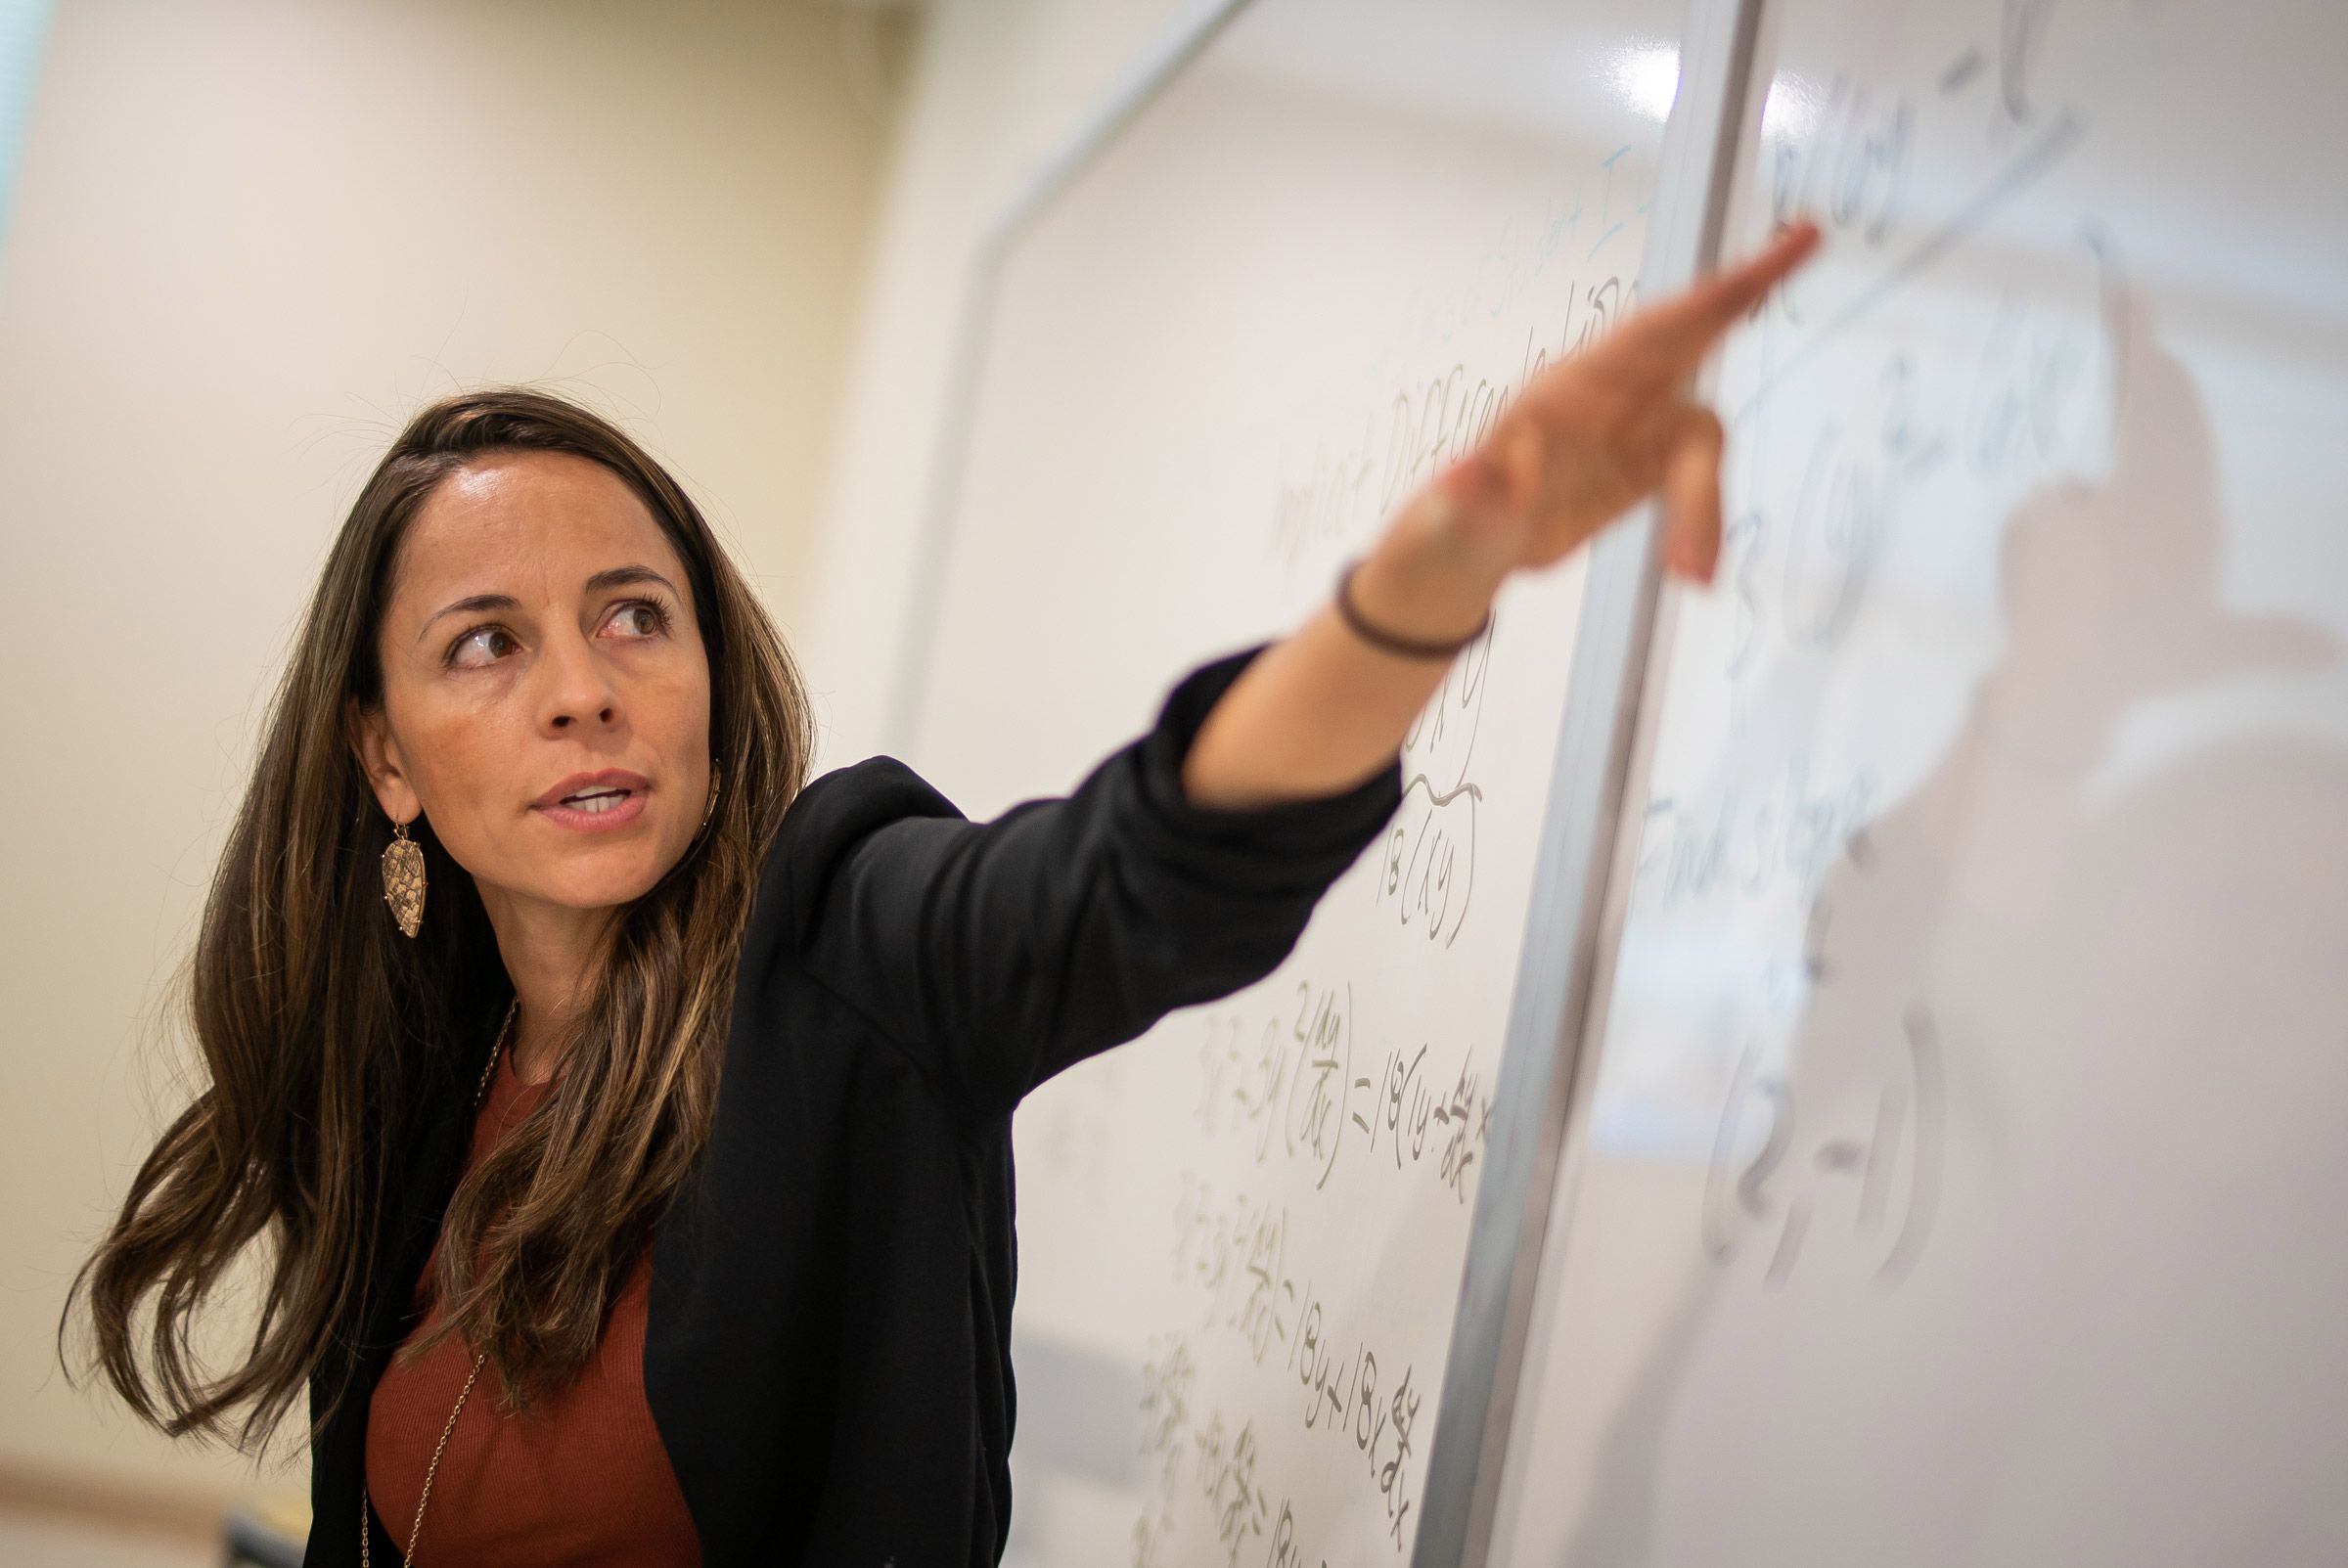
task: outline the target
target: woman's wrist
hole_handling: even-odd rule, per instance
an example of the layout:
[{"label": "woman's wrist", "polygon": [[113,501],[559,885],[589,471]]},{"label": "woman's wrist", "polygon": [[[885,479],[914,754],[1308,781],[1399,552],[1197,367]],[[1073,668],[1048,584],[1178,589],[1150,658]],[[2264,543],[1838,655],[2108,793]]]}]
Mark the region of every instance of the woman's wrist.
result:
[{"label": "woman's wrist", "polygon": [[1482,629],[1505,572],[1479,561],[1445,531],[1436,508],[1418,506],[1407,509],[1354,566],[1348,596],[1354,608],[1375,627],[1390,636],[1419,643],[1456,644],[1472,638]]}]

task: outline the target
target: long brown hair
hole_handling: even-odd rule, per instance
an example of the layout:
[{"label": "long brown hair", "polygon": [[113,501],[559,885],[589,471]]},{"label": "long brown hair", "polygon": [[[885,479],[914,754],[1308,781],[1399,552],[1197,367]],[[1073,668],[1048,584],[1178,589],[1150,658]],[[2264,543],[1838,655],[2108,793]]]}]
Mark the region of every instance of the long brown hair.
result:
[{"label": "long brown hair", "polygon": [[[346,697],[380,709],[384,689],[376,643],[404,531],[438,484],[478,457],[512,448],[566,451],[602,464],[633,486],[686,565],[710,673],[710,736],[723,780],[711,821],[675,870],[623,912],[565,1038],[563,1085],[458,1186],[446,1211],[434,1280],[451,1331],[489,1351],[511,1397],[524,1403],[572,1377],[594,1352],[609,1306],[663,1205],[683,1183],[710,1126],[744,926],[765,849],[811,763],[815,728],[798,669],[777,631],[680,485],[628,435],[593,412],[542,390],[510,385],[452,394],[419,411],[384,456],[339,529],[271,703],[253,774],[212,879],[196,943],[175,977],[173,998],[209,1080],[144,1159],[117,1215],[68,1291],[60,1339],[86,1296],[94,1364],[141,1417],[174,1436],[193,1432],[258,1452],[314,1374],[325,1371],[337,1397],[313,1413],[313,1436],[333,1411],[408,1150],[435,1094],[470,1091],[512,992],[478,892],[419,818],[429,894],[422,932],[403,937],[385,910],[379,863],[390,829],[347,739]],[[236,1260],[257,1239],[268,1248],[257,1319],[242,1363],[214,1371],[194,1351],[195,1328]]]}]

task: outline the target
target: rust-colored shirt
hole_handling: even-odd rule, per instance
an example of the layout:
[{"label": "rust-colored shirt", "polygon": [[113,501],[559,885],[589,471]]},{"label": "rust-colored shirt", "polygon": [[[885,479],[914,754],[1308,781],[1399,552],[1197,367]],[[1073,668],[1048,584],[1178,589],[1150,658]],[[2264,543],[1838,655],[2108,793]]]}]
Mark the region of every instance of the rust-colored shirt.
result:
[{"label": "rust-colored shirt", "polygon": [[[594,1561],[639,1568],[682,1568],[701,1561],[695,1526],[647,1404],[642,1367],[652,1258],[648,1247],[615,1299],[595,1358],[570,1385],[520,1414],[505,1410],[493,1366],[484,1365],[439,1460],[421,1533],[423,1564],[497,1563],[512,1568]],[[407,1545],[428,1464],[472,1366],[476,1348],[451,1336],[411,1365],[395,1356],[377,1385],[368,1417],[364,1470],[374,1510],[397,1542]],[[510,1053],[501,1059],[474,1124],[465,1165],[470,1169],[547,1094],[550,1083],[526,1084],[513,1072]],[[432,1265],[429,1259],[412,1297],[421,1320],[411,1340],[442,1316],[429,1289]]]}]

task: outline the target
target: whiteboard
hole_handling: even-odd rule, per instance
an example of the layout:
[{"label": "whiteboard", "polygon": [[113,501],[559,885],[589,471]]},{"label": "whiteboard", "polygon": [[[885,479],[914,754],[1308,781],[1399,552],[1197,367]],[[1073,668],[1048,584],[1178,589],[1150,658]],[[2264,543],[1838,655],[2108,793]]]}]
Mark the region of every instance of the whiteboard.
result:
[{"label": "whiteboard", "polygon": [[2292,1564],[2348,1561],[2348,184],[2339,173],[2348,14],[2335,6],[2127,0],[1774,0],[1763,7],[1725,238],[1748,247],[1788,202],[1829,219],[1829,249],[1727,349],[1716,389],[1731,426],[1730,536],[1717,594],[1664,606],[1615,863],[1606,975],[1580,1072],[1500,1494],[1492,1561],[1510,1564]]},{"label": "whiteboard", "polygon": [[[1615,320],[1636,295],[1676,63],[1680,0],[1263,1],[1212,11],[1012,213],[977,284],[954,458],[942,494],[902,755],[974,818],[1072,784],[1106,751],[1139,733],[1185,668],[1299,623],[1414,488],[1473,440],[1522,381]],[[1458,658],[1404,747],[1405,799],[1387,836],[1331,889],[1290,960],[1258,986],[1192,1009],[1043,1087],[1015,1118],[1021,1262],[1014,1338],[1018,1393],[1013,1564],[1403,1563],[1414,1549],[1512,1008],[1550,817],[1584,573],[1579,562],[1508,585],[1486,635]]]}]

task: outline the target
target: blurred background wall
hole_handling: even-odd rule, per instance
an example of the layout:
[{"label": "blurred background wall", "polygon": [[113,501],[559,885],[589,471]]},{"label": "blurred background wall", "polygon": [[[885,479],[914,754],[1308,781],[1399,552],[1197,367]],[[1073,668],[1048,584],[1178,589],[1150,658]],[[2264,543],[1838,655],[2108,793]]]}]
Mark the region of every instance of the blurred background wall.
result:
[{"label": "blurred background wall", "polygon": [[880,733],[964,270],[973,239],[1018,186],[1198,4],[1181,0],[0,0],[41,36],[23,89],[13,199],[0,216],[0,526],[14,632],[0,718],[16,748],[0,779],[0,987],[7,1001],[0,1179],[0,1561],[64,1560],[33,1521],[102,1518],[193,1546],[234,1500],[305,1487],[297,1439],[265,1463],[161,1439],[58,1370],[52,1334],[67,1284],[158,1128],[192,1092],[167,993],[247,775],[261,710],[333,531],[384,444],[421,402],[479,381],[537,381],[601,407],[672,466],[767,596],[817,689],[826,768],[883,747]]}]

